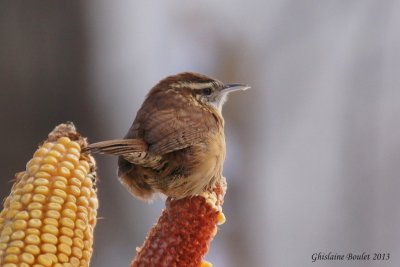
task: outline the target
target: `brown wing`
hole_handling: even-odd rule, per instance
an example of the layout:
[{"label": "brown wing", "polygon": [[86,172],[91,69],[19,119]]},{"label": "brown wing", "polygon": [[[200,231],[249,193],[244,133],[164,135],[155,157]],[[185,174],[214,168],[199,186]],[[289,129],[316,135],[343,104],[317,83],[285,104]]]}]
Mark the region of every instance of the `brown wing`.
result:
[{"label": "brown wing", "polygon": [[162,155],[174,151],[179,150],[203,141],[215,128],[207,122],[204,116],[206,116],[205,111],[197,109],[190,113],[186,112],[183,110],[170,110],[172,109],[158,112],[159,119],[152,119],[153,115],[145,124],[144,139],[149,145],[149,151],[156,154]]},{"label": "brown wing", "polygon": [[193,105],[189,106],[189,103],[176,101],[174,106],[165,106],[159,105],[155,102],[147,102],[138,113],[137,117],[130,131],[125,138],[134,138],[141,137],[149,146],[149,152],[158,155],[163,155],[178,150],[182,149],[197,143],[202,142],[213,132],[217,131],[217,122],[213,115],[209,111]]}]

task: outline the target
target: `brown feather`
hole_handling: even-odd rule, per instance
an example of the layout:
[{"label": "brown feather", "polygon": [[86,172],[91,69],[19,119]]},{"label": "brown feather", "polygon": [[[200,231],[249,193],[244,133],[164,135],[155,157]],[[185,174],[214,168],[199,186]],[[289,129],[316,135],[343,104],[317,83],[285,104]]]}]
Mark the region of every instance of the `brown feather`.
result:
[{"label": "brown feather", "polygon": [[[168,94],[168,101],[165,102],[166,92],[156,90],[151,92],[139,111],[135,120],[131,128],[125,138],[143,138],[145,142],[149,145],[149,151],[155,154],[162,155],[185,148],[197,143],[202,143],[211,135],[216,133],[219,127],[217,119],[204,120],[210,116],[210,110],[198,105],[196,100],[191,95],[191,91],[180,90],[179,93],[172,91]],[[164,102],[173,103],[173,106],[169,106]]]},{"label": "brown feather", "polygon": [[84,148],[83,152],[87,152],[107,154],[114,155],[120,155],[138,152],[146,152],[148,148],[146,143],[140,139],[119,139],[113,140],[103,141],[91,144]]}]

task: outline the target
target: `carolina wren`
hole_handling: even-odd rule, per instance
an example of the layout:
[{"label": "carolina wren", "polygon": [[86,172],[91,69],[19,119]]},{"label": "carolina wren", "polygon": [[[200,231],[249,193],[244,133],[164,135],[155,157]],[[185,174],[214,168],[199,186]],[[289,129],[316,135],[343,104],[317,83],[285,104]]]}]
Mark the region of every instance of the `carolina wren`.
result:
[{"label": "carolina wren", "polygon": [[138,112],[134,121],[124,139],[106,141],[90,144],[85,151],[96,152],[118,156],[118,175],[121,181],[135,197],[146,200],[151,199],[154,193],[160,192],[170,197],[181,198],[198,194],[213,186],[222,176],[223,163],[226,153],[224,131],[224,121],[221,110],[228,93],[239,90],[245,90],[251,88],[247,85],[241,84],[225,84],[215,79],[196,73],[186,72],[165,78],[151,89]]}]

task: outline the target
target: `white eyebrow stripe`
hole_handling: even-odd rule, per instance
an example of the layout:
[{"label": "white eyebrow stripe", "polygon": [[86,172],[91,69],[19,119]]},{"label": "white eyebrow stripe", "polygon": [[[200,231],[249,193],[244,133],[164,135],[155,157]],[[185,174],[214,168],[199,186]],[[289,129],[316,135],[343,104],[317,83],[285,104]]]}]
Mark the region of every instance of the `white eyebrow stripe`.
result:
[{"label": "white eyebrow stripe", "polygon": [[171,84],[172,87],[179,88],[185,88],[198,89],[202,89],[210,87],[213,87],[214,83],[212,82],[203,83],[199,82],[200,83],[184,82],[179,82]]}]

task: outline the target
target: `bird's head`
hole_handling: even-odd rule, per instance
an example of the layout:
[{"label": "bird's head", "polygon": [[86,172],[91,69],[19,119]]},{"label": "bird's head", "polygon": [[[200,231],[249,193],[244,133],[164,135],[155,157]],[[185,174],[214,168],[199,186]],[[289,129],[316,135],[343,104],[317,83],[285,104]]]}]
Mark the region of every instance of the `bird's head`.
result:
[{"label": "bird's head", "polygon": [[227,98],[227,95],[231,92],[241,90],[246,90],[250,88],[249,85],[236,83],[232,84],[225,84],[218,80],[198,73],[190,72],[184,72],[166,78],[160,81],[160,83],[153,89],[159,88],[165,90],[170,90],[175,93],[179,93],[190,96],[200,104],[209,106],[218,110],[221,111],[223,105]]}]

